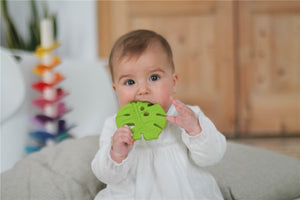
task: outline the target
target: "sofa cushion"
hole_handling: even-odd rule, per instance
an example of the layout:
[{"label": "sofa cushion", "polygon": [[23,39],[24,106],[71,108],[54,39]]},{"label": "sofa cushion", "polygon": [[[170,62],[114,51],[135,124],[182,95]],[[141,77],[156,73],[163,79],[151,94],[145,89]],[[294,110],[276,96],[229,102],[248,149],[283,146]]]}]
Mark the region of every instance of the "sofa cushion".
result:
[{"label": "sofa cushion", "polygon": [[[21,199],[25,200],[30,198],[47,200],[70,199],[75,200],[92,199],[105,185],[96,179],[91,170],[91,162],[98,149],[99,140],[99,136],[89,136],[79,139],[72,139],[66,140],[54,147],[47,147],[40,151],[29,156],[16,164],[15,167],[1,175],[1,196],[3,200]],[[216,165],[212,167],[207,168],[215,177],[226,200],[241,199],[253,200],[260,199],[267,200],[292,199],[300,196],[300,161],[293,158],[269,151],[244,145],[228,142],[228,147],[223,160]]]},{"label": "sofa cushion", "polygon": [[31,199],[54,200],[88,200],[93,199],[99,190],[104,187],[104,184],[99,181],[93,174],[90,166],[93,158],[98,148],[98,136],[91,136],[78,139],[71,139],[65,140],[57,145],[52,147],[45,147],[40,151],[29,155],[25,158],[17,163],[13,168],[1,174],[1,200],[27,200]]},{"label": "sofa cushion", "polygon": [[260,148],[229,142],[228,143],[228,147],[224,157],[217,165],[207,168],[207,170],[213,174],[217,181],[223,194],[224,198],[229,200],[236,199],[243,200],[256,199],[271,200],[294,199],[300,197],[300,161],[291,157]]}]

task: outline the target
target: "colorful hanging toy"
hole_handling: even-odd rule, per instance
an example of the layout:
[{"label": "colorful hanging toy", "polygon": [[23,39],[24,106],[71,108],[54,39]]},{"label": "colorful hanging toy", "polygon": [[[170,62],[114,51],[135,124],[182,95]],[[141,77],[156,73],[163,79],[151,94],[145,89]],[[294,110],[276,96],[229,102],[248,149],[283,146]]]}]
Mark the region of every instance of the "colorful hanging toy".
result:
[{"label": "colorful hanging toy", "polygon": [[69,130],[73,127],[68,127],[65,120],[63,119],[63,115],[70,111],[62,100],[68,93],[56,85],[65,79],[60,73],[55,71],[54,68],[61,62],[59,57],[55,56],[52,51],[58,47],[60,43],[54,42],[53,31],[53,21],[50,19],[43,19],[40,24],[41,28],[41,46],[37,47],[35,54],[41,61],[33,70],[33,73],[41,77],[41,80],[32,84],[32,88],[39,92],[41,95],[32,101],[33,106],[39,108],[43,113],[35,115],[32,119],[33,123],[38,126],[38,130],[29,133],[29,135],[36,144],[26,147],[26,152],[29,153],[37,151],[46,146],[52,145],[70,137]]}]

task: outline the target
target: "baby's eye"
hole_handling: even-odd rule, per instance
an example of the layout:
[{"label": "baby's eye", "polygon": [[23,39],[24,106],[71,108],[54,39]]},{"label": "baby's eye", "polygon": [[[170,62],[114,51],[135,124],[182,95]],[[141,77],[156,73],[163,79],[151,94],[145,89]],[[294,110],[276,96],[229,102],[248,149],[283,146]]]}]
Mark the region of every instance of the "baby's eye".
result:
[{"label": "baby's eye", "polygon": [[131,85],[135,84],[135,81],[131,79],[127,80],[126,79],[125,85]]},{"label": "baby's eye", "polygon": [[150,77],[150,81],[155,81],[159,80],[160,76],[159,78],[159,75],[153,75]]}]

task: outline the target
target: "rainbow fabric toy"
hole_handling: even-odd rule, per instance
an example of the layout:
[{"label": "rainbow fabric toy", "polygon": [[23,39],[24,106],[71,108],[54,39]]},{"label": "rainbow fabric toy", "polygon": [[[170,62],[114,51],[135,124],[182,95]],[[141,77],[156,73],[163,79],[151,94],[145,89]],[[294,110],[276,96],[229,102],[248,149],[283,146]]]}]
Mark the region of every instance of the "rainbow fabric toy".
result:
[{"label": "rainbow fabric toy", "polygon": [[132,126],[131,130],[133,134],[133,140],[142,140],[141,133],[145,140],[150,140],[157,139],[162,131],[165,127],[167,123],[165,116],[167,116],[165,112],[162,107],[158,104],[152,104],[148,102],[144,102],[136,101],[138,102],[133,102],[122,107],[119,111],[116,117],[116,124],[118,128],[125,125]]},{"label": "rainbow fabric toy", "polygon": [[32,84],[32,88],[39,92],[41,95],[32,101],[33,105],[41,110],[41,114],[37,114],[32,118],[32,122],[38,127],[38,129],[29,133],[29,135],[35,143],[35,145],[29,146],[26,147],[26,152],[29,153],[39,150],[45,146],[54,144],[70,137],[69,130],[73,127],[68,127],[65,120],[63,119],[63,115],[70,111],[62,100],[68,93],[56,85],[65,79],[59,72],[55,71],[55,67],[61,63],[60,59],[51,52],[59,46],[59,43],[54,42],[53,35],[53,22],[49,19],[45,19],[41,21],[41,46],[37,47],[35,54],[41,61],[33,70],[33,73],[41,77],[41,80]]}]

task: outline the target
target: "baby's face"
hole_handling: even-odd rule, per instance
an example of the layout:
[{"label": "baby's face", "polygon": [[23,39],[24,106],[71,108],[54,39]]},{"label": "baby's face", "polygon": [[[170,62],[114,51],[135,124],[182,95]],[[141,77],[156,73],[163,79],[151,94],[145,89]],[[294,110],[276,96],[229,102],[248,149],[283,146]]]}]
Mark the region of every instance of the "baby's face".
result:
[{"label": "baby's face", "polygon": [[176,90],[176,83],[178,78],[176,74],[172,69],[171,63],[168,61],[166,53],[162,49],[159,45],[153,45],[145,50],[140,57],[126,57],[122,58],[119,62],[114,65],[114,79],[113,88],[118,96],[119,106],[121,107],[133,101],[146,101],[155,104],[157,103],[161,105],[163,109],[167,112],[171,104],[170,96],[174,94]]}]

